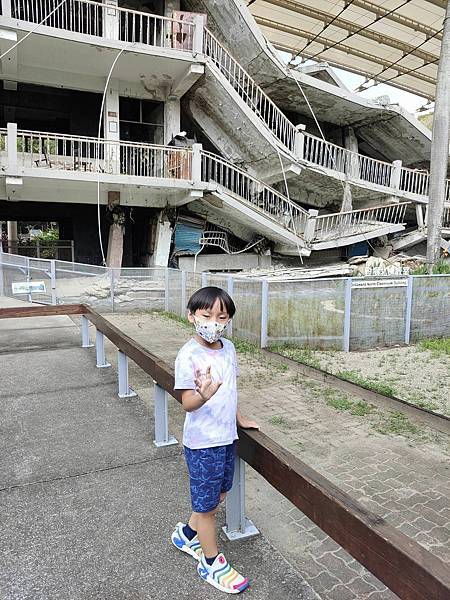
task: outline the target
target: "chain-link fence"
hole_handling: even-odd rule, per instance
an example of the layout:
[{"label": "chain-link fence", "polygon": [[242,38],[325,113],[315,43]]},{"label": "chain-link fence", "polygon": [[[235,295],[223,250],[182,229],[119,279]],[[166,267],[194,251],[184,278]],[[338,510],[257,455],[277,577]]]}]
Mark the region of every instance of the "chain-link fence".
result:
[{"label": "chain-link fence", "polygon": [[[273,281],[269,279],[245,278],[235,275],[186,272],[162,267],[117,269],[56,260],[45,260],[0,253],[0,295],[21,300],[53,304],[86,303],[103,312],[123,312],[135,310],[164,310],[186,317],[186,305],[193,292],[204,285],[214,285],[227,290],[232,296],[238,309],[232,323],[232,333],[235,337],[249,341],[264,347],[279,343],[329,350],[362,350],[406,344],[427,338],[450,336],[450,275],[319,279],[294,281]],[[28,283],[43,283],[39,292],[25,291]],[[20,289],[12,284],[22,284]]]}]

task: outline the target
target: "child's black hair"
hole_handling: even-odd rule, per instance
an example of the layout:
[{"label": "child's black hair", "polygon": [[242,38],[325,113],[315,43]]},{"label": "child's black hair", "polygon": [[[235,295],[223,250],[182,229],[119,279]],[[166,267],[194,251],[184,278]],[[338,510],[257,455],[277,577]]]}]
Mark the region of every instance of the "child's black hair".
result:
[{"label": "child's black hair", "polygon": [[187,305],[188,310],[193,314],[200,309],[211,309],[218,298],[220,302],[220,307],[222,311],[227,312],[231,319],[235,315],[236,309],[235,305],[232,299],[226,291],[220,288],[212,286],[204,287],[196,291],[190,298]]}]

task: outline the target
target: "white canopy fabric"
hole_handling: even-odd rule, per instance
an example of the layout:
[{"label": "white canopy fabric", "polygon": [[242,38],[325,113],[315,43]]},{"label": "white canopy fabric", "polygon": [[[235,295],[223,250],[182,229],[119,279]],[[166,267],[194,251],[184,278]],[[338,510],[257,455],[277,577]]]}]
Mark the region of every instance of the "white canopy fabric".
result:
[{"label": "white canopy fabric", "polygon": [[286,51],[303,59],[312,59],[343,68],[366,77],[369,87],[373,81],[387,83],[430,100],[434,99],[437,71],[442,35],[442,30],[447,0],[254,0],[246,1],[256,21],[269,41],[278,49]]}]

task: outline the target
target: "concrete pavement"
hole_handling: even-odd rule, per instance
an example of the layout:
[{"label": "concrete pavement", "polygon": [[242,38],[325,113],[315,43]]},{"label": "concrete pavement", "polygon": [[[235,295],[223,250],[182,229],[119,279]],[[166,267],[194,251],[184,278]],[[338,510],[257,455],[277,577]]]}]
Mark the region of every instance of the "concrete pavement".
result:
[{"label": "concrete pavement", "polygon": [[[93,350],[81,349],[79,330],[67,316],[0,321],[0,516],[0,600],[129,600],[190,598],[215,599],[224,595],[198,579],[193,559],[173,549],[169,539],[174,524],[189,515],[188,483],[180,445],[156,450],[152,443],[153,423],[148,407],[138,397],[126,400],[117,398],[116,373],[111,369],[96,369]],[[251,580],[252,587],[243,594],[256,600],[310,600],[318,598],[301,576],[263,536],[241,542],[228,543],[221,535],[221,546],[232,563]]]}]

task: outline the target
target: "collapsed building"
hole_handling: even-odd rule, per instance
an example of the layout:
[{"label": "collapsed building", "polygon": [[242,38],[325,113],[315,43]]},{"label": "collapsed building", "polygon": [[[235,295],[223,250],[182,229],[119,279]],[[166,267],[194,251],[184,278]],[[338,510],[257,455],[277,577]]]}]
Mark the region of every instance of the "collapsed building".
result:
[{"label": "collapsed building", "polygon": [[[9,222],[32,220],[58,222],[61,239],[74,240],[75,261],[98,264],[104,261],[113,266],[181,266],[186,269],[237,270],[281,264],[326,263],[385,246],[396,252],[416,246],[426,239],[431,132],[400,106],[390,104],[386,96],[372,101],[350,91],[326,63],[289,69],[263,34],[248,8],[238,0],[223,3],[205,0],[110,0],[107,5],[87,0],[2,0],[0,27],[1,78],[0,149],[0,219]],[[444,210],[443,237],[450,237],[450,207]]]}]

